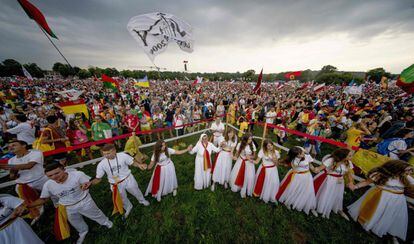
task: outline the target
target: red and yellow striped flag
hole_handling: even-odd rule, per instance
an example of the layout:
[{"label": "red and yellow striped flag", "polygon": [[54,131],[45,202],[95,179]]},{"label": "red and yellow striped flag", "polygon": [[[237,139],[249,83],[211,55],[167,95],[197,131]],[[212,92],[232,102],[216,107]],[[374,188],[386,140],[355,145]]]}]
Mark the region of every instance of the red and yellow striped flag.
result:
[{"label": "red and yellow striped flag", "polygon": [[66,239],[71,236],[70,235],[70,228],[68,222],[67,214],[65,206],[59,204],[57,208],[55,208],[54,230],[54,231],[56,239],[60,241]]},{"label": "red and yellow striped flag", "polygon": [[89,114],[88,109],[83,99],[80,99],[75,101],[71,101],[63,102],[58,104],[65,114],[70,114],[81,113],[85,114],[86,117],[89,118]]},{"label": "red and yellow striped flag", "polygon": [[116,214],[117,213],[124,214],[123,203],[121,196],[119,192],[117,184],[113,184],[115,185],[112,185],[112,199],[114,207],[113,210],[112,215]]}]

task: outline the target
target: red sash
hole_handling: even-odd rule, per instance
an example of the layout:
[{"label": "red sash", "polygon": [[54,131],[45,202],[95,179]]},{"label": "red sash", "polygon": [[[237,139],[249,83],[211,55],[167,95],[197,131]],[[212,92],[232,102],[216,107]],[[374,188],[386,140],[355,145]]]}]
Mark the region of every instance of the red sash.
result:
[{"label": "red sash", "polygon": [[220,152],[216,154],[213,165],[212,164],[212,168],[211,172],[213,175],[215,167],[217,163],[218,155],[219,157]]},{"label": "red sash", "polygon": [[235,181],[235,185],[240,186],[238,187],[242,188],[244,184],[245,174],[246,163],[246,159],[242,158],[241,158],[242,160],[240,168]]},{"label": "red sash", "polygon": [[343,176],[342,175],[336,174],[331,174],[327,173],[326,169],[323,170],[325,171],[314,179],[314,187],[315,193],[316,195],[322,185],[325,181],[328,175],[339,178]]},{"label": "red sash", "polygon": [[[205,150],[204,151],[203,157],[204,171],[208,171],[206,170],[211,169],[211,164],[210,155],[208,151],[206,145],[205,147],[203,143],[201,143]],[[208,147],[208,144],[207,145]]]},{"label": "red sash", "polygon": [[154,175],[152,183],[152,188],[151,192],[154,197],[157,195],[160,185],[160,178],[161,170],[161,166],[157,164],[156,168],[155,169]]},{"label": "red sash", "polygon": [[291,170],[287,176],[285,176],[285,179],[281,185],[276,195],[276,199],[279,200],[282,195],[287,188],[289,186],[293,179],[295,175],[296,174],[300,174],[309,173],[309,170],[305,171],[298,172],[293,170],[292,171]]},{"label": "red sash", "polygon": [[254,196],[258,197],[260,196],[262,192],[265,179],[266,175],[266,170],[267,168],[271,168],[275,167],[275,165],[269,166],[265,166],[263,165],[257,179],[253,194]]}]

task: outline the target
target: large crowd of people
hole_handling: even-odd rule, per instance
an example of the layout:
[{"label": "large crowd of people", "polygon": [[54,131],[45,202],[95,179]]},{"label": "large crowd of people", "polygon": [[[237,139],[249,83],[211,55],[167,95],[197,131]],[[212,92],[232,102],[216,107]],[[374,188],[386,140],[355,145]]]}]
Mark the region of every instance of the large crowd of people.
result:
[{"label": "large crowd of people", "polygon": [[[110,229],[114,225],[98,207],[89,193],[89,188],[100,183],[103,176],[108,178],[114,207],[113,212],[128,216],[133,207],[127,196],[127,191],[146,207],[150,204],[143,196],[150,195],[158,201],[167,194],[176,195],[178,186],[174,165],[170,155],[187,153],[194,154],[194,190],[210,188],[213,192],[218,185],[235,192],[239,192],[241,197],[258,197],[266,203],[282,203],[288,208],[328,218],[332,212],[359,222],[365,230],[370,231],[380,237],[386,235],[405,241],[407,236],[408,213],[405,195],[412,195],[414,186],[413,172],[414,138],[414,98],[397,87],[382,88],[373,81],[365,81],[361,94],[349,94],[343,85],[327,85],[323,91],[316,91],[311,87],[299,87],[293,82],[286,82],[282,88],[272,83],[263,83],[259,94],[255,93],[248,82],[206,82],[195,85],[188,81],[173,82],[165,81],[152,81],[150,88],[135,87],[133,82],[123,79],[117,91],[103,87],[102,81],[94,79],[72,79],[36,80],[0,78],[0,133],[3,159],[9,161],[0,165],[0,169],[9,170],[11,179],[15,179],[18,198],[10,195],[0,195],[0,243],[38,243],[42,242],[20,216],[27,215],[35,221],[43,214],[43,204],[51,199],[57,210],[58,224],[54,226],[57,240],[68,237],[66,219],[79,233],[78,243],[82,243],[88,231],[88,227],[81,216],[85,216]],[[70,152],[59,153],[45,159],[41,151],[37,150],[40,144],[49,150],[101,140],[132,132],[139,135],[139,144],[156,142],[151,157],[136,157],[122,151],[124,142],[119,140]],[[369,171],[364,182],[355,183],[353,176],[358,167],[351,162],[355,147],[372,150],[390,158],[387,162]],[[283,128],[293,129],[310,135],[331,138],[345,143],[350,147],[336,149],[327,155],[321,155],[321,141],[289,135]],[[65,113],[60,103],[69,99],[62,91],[73,89],[83,92],[78,99],[82,99],[89,113]],[[81,171],[64,168],[67,165],[93,158],[98,149],[104,158],[96,166],[96,176],[92,179]],[[210,129],[192,146],[177,142],[172,148],[163,140],[198,130],[201,127]],[[131,165],[142,170],[154,170],[144,195],[130,170]],[[367,186],[372,187],[347,209],[342,206],[345,187],[354,190]],[[266,130],[275,140],[266,139],[261,144],[255,141],[251,134],[258,125],[257,121],[278,127]],[[275,146],[284,144],[288,139],[297,140],[301,146],[291,147],[283,159]],[[280,182],[278,167],[291,168]],[[322,158],[322,166],[314,163],[317,157]],[[225,123],[238,127],[237,131]]]}]

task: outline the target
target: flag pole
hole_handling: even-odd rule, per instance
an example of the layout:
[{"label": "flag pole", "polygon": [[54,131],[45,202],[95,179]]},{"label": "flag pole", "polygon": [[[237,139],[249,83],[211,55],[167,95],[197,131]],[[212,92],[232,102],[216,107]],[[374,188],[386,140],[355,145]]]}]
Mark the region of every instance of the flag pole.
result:
[{"label": "flag pole", "polygon": [[64,55],[62,53],[58,48],[53,42],[46,32],[43,29],[40,25],[36,23],[40,29],[44,34],[50,42],[58,52],[63,58],[64,59],[71,69],[73,69],[71,65]]}]

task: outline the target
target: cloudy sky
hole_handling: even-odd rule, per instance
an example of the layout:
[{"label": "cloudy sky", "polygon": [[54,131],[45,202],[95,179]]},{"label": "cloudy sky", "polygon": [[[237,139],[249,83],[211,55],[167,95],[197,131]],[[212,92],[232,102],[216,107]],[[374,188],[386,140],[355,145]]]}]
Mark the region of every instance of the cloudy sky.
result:
[{"label": "cloudy sky", "polygon": [[[206,72],[223,71],[232,72],[253,69],[258,73],[263,66],[265,74],[291,70],[318,69],[327,64],[335,65],[339,70],[362,71],[378,67],[397,73],[414,62],[414,0],[375,0],[371,1],[337,0],[270,1],[232,0],[186,0],[164,1],[118,0],[29,0],[43,12],[50,26],[59,39],[56,43],[72,64],[84,68],[89,66],[112,67],[119,69],[140,69],[153,64],[127,31],[126,26],[130,18],[136,15],[159,11],[176,15],[192,25],[195,42],[193,53],[184,53],[174,44],[169,46],[167,51],[156,57],[155,62],[158,66],[177,71],[183,71],[183,60],[189,60],[189,71]],[[16,0],[1,0],[0,19],[0,59],[13,58],[22,63],[33,62],[38,63],[42,68],[50,69],[55,61],[64,62],[33,21],[29,19]]]}]

